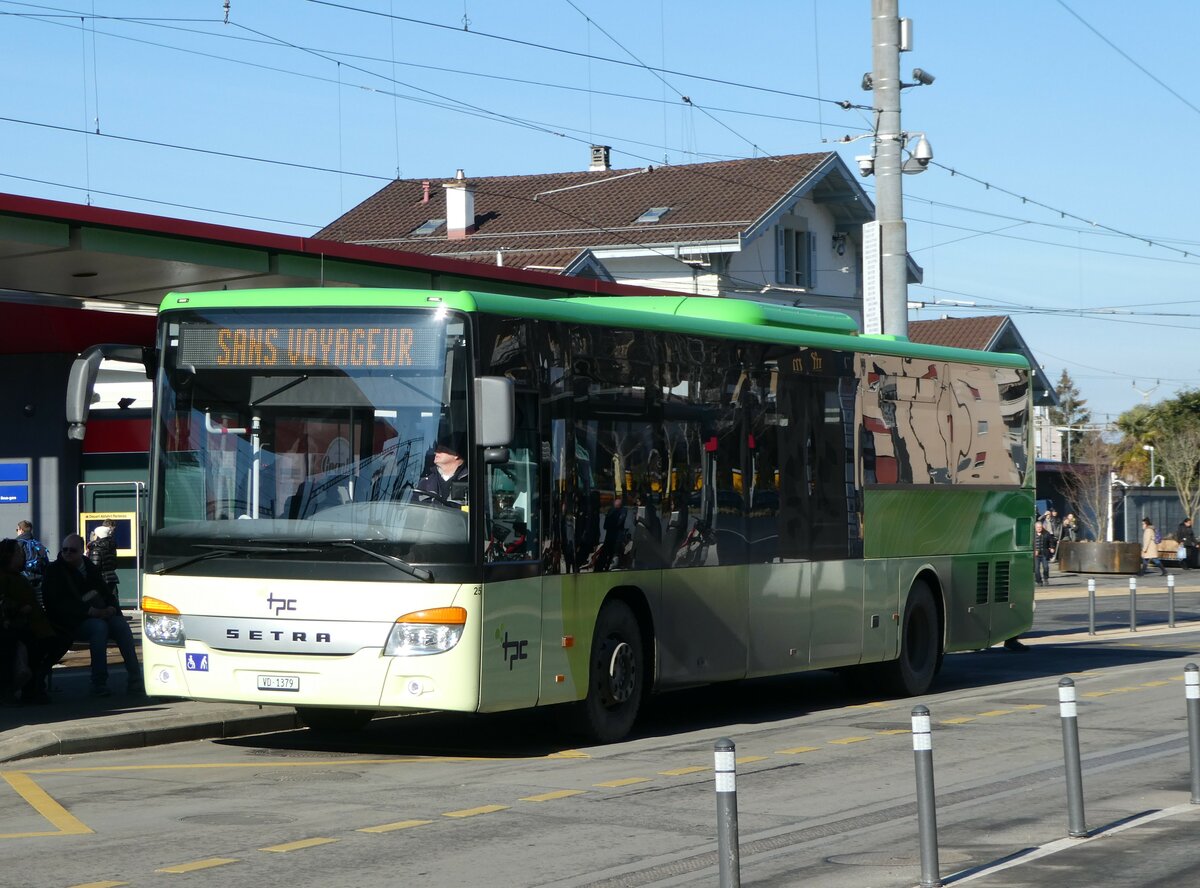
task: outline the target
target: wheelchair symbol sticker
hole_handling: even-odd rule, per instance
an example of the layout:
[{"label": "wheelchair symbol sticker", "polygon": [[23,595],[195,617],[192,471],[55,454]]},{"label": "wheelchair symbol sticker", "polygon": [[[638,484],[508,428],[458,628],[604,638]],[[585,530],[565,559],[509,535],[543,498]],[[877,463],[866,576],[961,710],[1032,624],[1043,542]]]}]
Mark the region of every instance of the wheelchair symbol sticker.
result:
[{"label": "wheelchair symbol sticker", "polygon": [[209,656],[206,654],[188,654],[186,657],[186,671],[198,671],[205,672],[209,671]]}]

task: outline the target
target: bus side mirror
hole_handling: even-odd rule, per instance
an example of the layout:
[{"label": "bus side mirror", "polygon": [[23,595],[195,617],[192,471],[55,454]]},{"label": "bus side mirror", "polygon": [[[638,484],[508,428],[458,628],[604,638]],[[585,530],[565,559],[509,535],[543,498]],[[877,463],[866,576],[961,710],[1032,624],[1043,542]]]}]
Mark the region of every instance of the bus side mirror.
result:
[{"label": "bus side mirror", "polygon": [[505,377],[485,376],[474,379],[475,421],[475,445],[487,448],[507,447],[512,441],[514,427],[515,399],[513,381]]},{"label": "bus side mirror", "polygon": [[66,394],[66,419],[68,424],[67,435],[70,440],[84,440],[86,424],[93,397],[94,388],[101,362],[106,358],[142,364],[146,367],[148,377],[152,376],[151,362],[158,363],[156,350],[137,346],[114,344],[99,344],[90,347],[79,354],[72,366],[68,378]]}]

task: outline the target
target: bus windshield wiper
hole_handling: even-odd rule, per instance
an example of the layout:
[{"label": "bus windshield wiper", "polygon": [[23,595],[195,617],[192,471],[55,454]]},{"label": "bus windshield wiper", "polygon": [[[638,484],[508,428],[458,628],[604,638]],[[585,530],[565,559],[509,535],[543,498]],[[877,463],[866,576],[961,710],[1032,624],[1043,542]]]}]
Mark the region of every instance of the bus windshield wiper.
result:
[{"label": "bus windshield wiper", "polygon": [[335,540],[328,543],[333,547],[354,549],[383,562],[424,582],[434,582],[433,573],[427,569],[416,567],[397,557],[377,552],[351,540]]},{"label": "bus windshield wiper", "polygon": [[209,544],[195,543],[193,547],[209,550],[196,554],[182,557],[160,565],[153,571],[159,575],[171,572],[188,565],[199,561],[222,557],[240,553],[270,553],[274,554],[302,552],[309,550],[278,546],[252,546],[232,544]]}]

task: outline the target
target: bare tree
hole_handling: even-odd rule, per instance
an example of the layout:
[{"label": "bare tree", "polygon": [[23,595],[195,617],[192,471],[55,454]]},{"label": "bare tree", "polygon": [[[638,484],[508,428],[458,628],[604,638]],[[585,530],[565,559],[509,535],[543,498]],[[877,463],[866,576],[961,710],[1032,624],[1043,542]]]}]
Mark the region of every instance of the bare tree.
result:
[{"label": "bare tree", "polygon": [[1076,517],[1095,540],[1102,541],[1107,539],[1110,519],[1109,509],[1114,461],[1114,446],[1104,441],[1099,432],[1087,432],[1083,436],[1074,455],[1074,463],[1064,474],[1065,485],[1077,511]]},{"label": "bare tree", "polygon": [[1189,416],[1179,418],[1165,426],[1158,436],[1155,455],[1167,478],[1174,484],[1185,515],[1189,517],[1196,515],[1200,502],[1200,418]]}]

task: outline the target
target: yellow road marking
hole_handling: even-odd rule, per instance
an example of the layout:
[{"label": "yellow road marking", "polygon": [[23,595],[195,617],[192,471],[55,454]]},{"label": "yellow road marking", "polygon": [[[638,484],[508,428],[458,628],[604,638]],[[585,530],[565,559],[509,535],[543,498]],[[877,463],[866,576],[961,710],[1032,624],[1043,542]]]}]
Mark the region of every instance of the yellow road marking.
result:
[{"label": "yellow road marking", "polygon": [[983,718],[994,717],[1011,714],[1013,710],[1007,709],[1001,709],[997,710],[992,710],[980,713],[979,713],[978,717]]},{"label": "yellow road marking", "polygon": [[53,832],[37,832],[0,835],[0,838],[11,838],[56,835],[75,835],[90,834],[95,832],[72,815],[24,772],[0,772],[0,776],[32,807],[46,820],[57,829]]},{"label": "yellow road marking", "polygon": [[544,793],[537,795],[521,798],[520,801],[537,802],[543,802],[556,800],[582,794],[586,791],[580,790],[559,790]]},{"label": "yellow road marking", "polygon": [[1107,691],[1092,691],[1081,694],[1081,696],[1086,697],[1093,697],[1091,698],[1100,697],[1109,695],[1113,692]]},{"label": "yellow road marking", "polygon": [[1163,681],[1152,681],[1143,683],[1140,687],[1160,687],[1169,685],[1171,683],[1168,681]]},{"label": "yellow road marking", "polygon": [[131,765],[27,769],[19,772],[29,774],[58,774],[63,773],[174,770],[204,770],[230,768],[252,768],[256,769],[355,766],[379,764],[439,764],[482,761],[489,762],[495,759],[484,757],[416,757],[410,758],[376,759],[343,759],[327,761],[315,760],[290,762],[224,762],[177,764]]},{"label": "yellow road marking", "polygon": [[958,717],[950,719],[942,720],[938,724],[954,725],[955,724],[962,724],[974,721],[976,717]]},{"label": "yellow road marking", "polygon": [[659,772],[659,774],[665,776],[680,776],[693,773],[704,772],[711,769],[701,766],[690,766]]},{"label": "yellow road marking", "polygon": [[872,709],[887,708],[893,704],[880,701],[870,702],[862,704],[858,704],[846,707],[852,709]]},{"label": "yellow road marking", "polygon": [[836,739],[828,741],[829,743],[839,745],[845,745],[865,741],[869,739],[869,737],[859,736],[854,737],[848,737]]},{"label": "yellow road marking", "polygon": [[545,758],[585,759],[591,758],[590,754],[579,750],[571,749],[548,754]]},{"label": "yellow road marking", "polygon": [[423,825],[427,825],[433,822],[429,820],[405,820],[371,827],[361,828],[355,830],[367,833],[382,833],[415,827]]},{"label": "yellow road marking", "polygon": [[221,866],[238,862],[238,859],[230,858],[221,858],[210,858],[182,864],[166,867],[156,870],[156,872],[165,873],[184,873]]},{"label": "yellow road marking", "polygon": [[258,849],[264,852],[284,853],[332,843],[339,841],[340,839],[324,837],[315,837]]},{"label": "yellow road marking", "polygon": [[735,764],[743,764],[756,762],[765,760],[769,757],[760,755],[756,756],[746,756],[735,758]]},{"label": "yellow road marking", "polygon": [[1012,707],[1013,710],[1026,711],[1031,711],[1044,708],[1046,704],[1024,704],[1020,705],[1016,705]]},{"label": "yellow road marking", "polygon": [[506,810],[509,806],[503,805],[485,805],[479,807],[450,812],[443,812],[443,817],[464,818],[469,817]]},{"label": "yellow road marking", "polygon": [[1180,681],[1184,680],[1184,676],[1171,676],[1169,680],[1172,681]]},{"label": "yellow road marking", "polygon": [[884,735],[891,735],[908,734],[912,732],[908,729],[887,729],[876,732],[877,734]]},{"label": "yellow road marking", "polygon": [[776,754],[788,755],[805,753],[807,752],[818,751],[821,747],[805,746],[799,746],[778,750],[777,749]]},{"label": "yellow road marking", "polygon": [[102,882],[96,882],[79,884],[74,886],[70,886],[70,888],[120,888],[120,886],[126,886],[130,883],[113,881],[104,881]]},{"label": "yellow road marking", "polygon": [[596,787],[609,788],[616,788],[646,782],[648,782],[648,778],[633,777],[635,778],[627,778],[592,784]]},{"label": "yellow road marking", "polygon": [[1136,687],[1119,687],[1112,690],[1115,693],[1133,692],[1139,689]]}]

